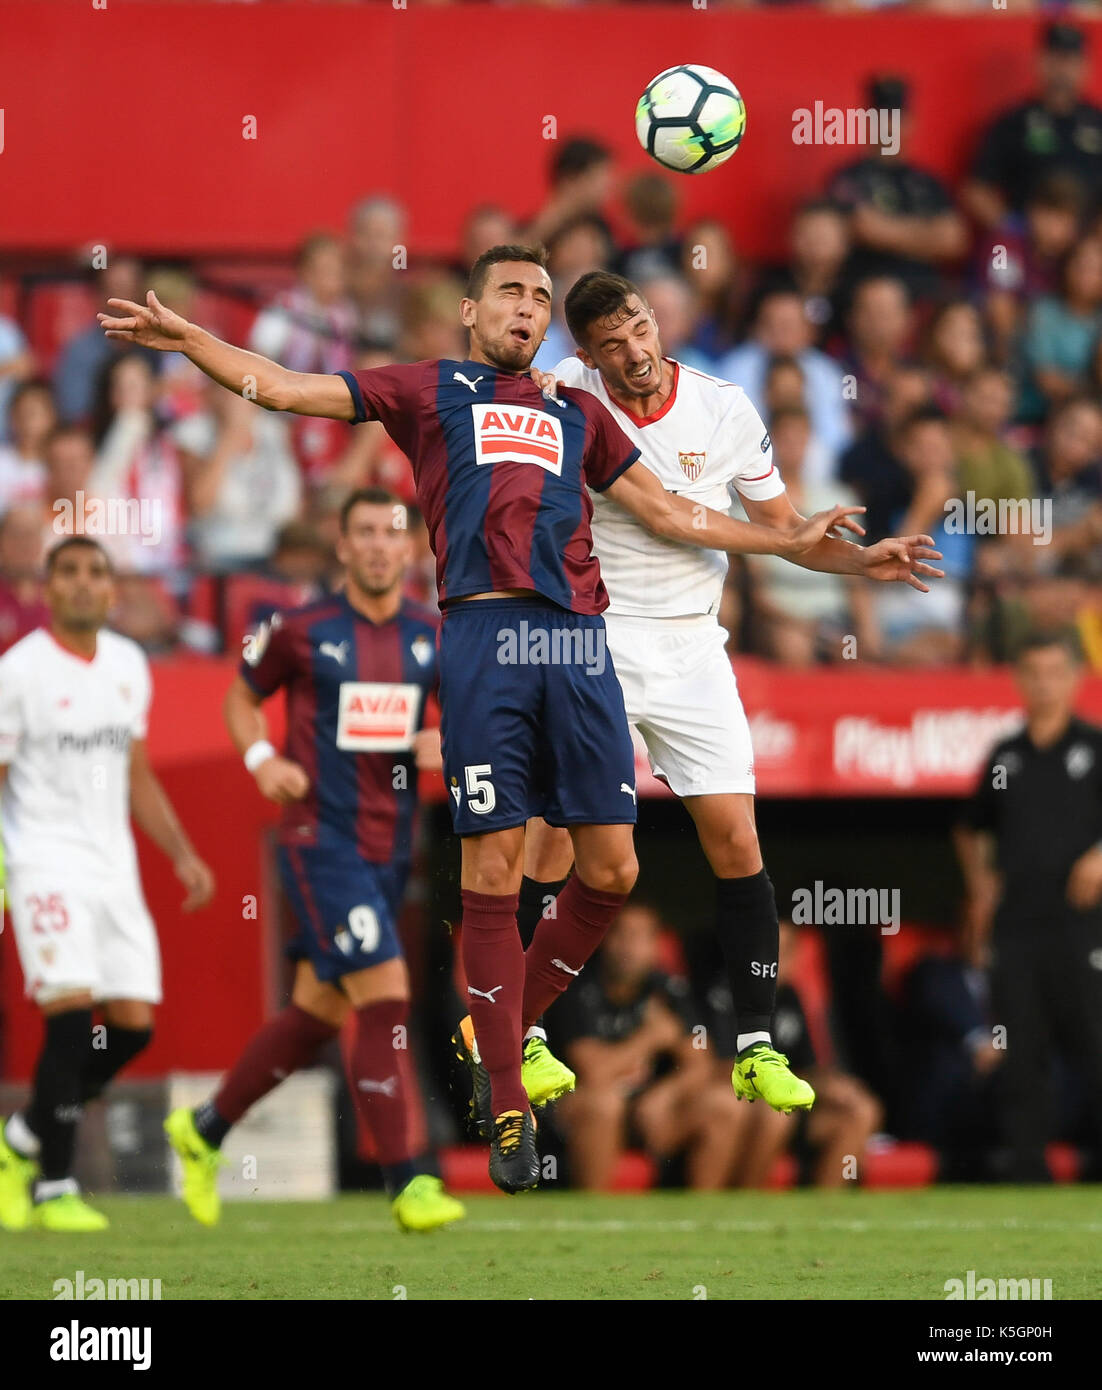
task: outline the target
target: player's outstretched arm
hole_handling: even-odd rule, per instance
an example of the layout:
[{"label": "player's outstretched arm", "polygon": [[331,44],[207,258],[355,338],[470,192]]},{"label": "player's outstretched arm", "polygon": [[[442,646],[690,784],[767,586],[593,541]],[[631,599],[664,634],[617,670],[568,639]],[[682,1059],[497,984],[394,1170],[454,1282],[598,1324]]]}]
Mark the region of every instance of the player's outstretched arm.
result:
[{"label": "player's outstretched arm", "polygon": [[847,529],[859,535],[864,532],[850,517],[865,511],[863,507],[837,506],[800,522],[797,527],[785,530],[735,519],[725,514],[666,491],[658,480],[644,465],[632,465],[606,489],[605,494],[631,513],[655,535],[700,547],[744,554],[775,555],[793,559],[815,546],[835,528]]},{"label": "player's outstretched arm", "polygon": [[[926,561],[941,559],[941,553],[935,550],[931,536],[921,535],[887,538],[870,547],[862,547],[840,538],[825,534],[816,544],[788,557],[795,564],[814,571],[861,576],[883,582],[905,582],[922,592],[929,592],[928,587],[919,576],[936,579],[944,576],[942,571],[930,566]],[[789,531],[797,530],[805,521],[792,505],[786,492],[766,500],[742,499],[747,514],[755,523]]]},{"label": "player's outstretched arm", "polygon": [[108,338],[161,351],[179,351],[221,386],[267,409],[351,421],[356,412],[348,387],[339,375],[296,373],[259,354],[229,345],[162,305],[152,290],[148,292],[146,306],[120,299],[107,300],[114,314],[96,314]]}]

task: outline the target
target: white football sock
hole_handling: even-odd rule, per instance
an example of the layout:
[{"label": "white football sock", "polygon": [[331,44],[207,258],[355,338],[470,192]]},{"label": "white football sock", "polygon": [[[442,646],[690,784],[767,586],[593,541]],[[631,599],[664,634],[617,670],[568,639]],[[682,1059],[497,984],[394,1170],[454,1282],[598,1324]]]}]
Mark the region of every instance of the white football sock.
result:
[{"label": "white football sock", "polygon": [[771,1034],[768,1032],[754,1032],[750,1033],[738,1033],[736,1040],[736,1049],[740,1053],[748,1047],[756,1043],[763,1042],[767,1044],[771,1044]]},{"label": "white football sock", "polygon": [[545,1030],[538,1026],[534,1025],[527,1030],[522,1041],[525,1043],[532,1038],[539,1038],[546,1042],[547,1038]]},{"label": "white football sock", "polygon": [[40,1142],[29,1128],[22,1114],[16,1111],[8,1120],[3,1130],[4,1136],[8,1144],[23,1157],[32,1158],[39,1156]]}]

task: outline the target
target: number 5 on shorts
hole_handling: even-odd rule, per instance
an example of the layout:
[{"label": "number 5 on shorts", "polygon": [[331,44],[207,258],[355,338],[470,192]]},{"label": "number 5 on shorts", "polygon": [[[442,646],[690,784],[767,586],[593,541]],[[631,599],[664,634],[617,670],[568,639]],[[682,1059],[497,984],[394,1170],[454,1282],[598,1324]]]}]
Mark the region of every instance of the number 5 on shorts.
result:
[{"label": "number 5 on shorts", "polygon": [[492,768],[492,764],[480,764],[478,765],[466,765],[464,771],[469,810],[477,814],[486,814],[492,812],[496,804],[496,794],[493,786],[489,779]]}]

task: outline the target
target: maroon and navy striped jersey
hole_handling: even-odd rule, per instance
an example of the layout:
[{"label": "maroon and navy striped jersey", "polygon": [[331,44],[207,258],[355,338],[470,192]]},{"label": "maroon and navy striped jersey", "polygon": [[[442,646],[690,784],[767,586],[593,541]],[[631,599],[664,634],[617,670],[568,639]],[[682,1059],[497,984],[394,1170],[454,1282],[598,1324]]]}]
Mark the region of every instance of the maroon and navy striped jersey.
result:
[{"label": "maroon and navy striped jersey", "polygon": [[280,830],[281,843],[347,849],[351,840],[362,857],[375,862],[409,859],[418,774],[411,749],[412,735],[424,725],[426,701],[437,688],[437,616],[406,599],[395,618],[377,625],[353,608],[343,593],[335,593],[302,607],[274,615],[246,645],[240,674],[254,692],[265,698],[285,687],[287,694],[287,731],[284,755],[303,766],[311,782],[306,798],[283,807]]},{"label": "maroon and navy striped jersey", "polygon": [[592,502],[587,487],[601,493],[639,457],[639,452],[592,393],[562,388],[558,403],[546,399],[527,373],[513,373],[482,363],[444,359],[340,373],[352,393],[356,421],[378,420],[411,461],[418,497],[436,560],[439,601],[495,590],[531,589],[567,610],[590,615],[602,612],[609,603],[591,541]]}]

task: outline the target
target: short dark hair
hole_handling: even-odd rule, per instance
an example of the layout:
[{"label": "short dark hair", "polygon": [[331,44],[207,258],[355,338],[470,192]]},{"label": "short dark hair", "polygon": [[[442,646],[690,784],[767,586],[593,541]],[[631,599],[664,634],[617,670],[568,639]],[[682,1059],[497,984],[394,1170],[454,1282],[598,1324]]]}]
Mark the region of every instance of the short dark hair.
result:
[{"label": "short dark hair", "polygon": [[792,404],[779,407],[770,413],[769,420],[769,429],[772,433],[781,425],[788,421],[797,420],[805,424],[810,424],[810,414],[805,406]]},{"label": "short dark hair", "polygon": [[502,244],[489,248],[480,255],[471,267],[464,297],[479,301],[483,292],[489,268],[494,265],[507,262],[518,262],[535,264],[542,269],[547,270],[547,250],[541,245]]},{"label": "short dark hair", "polygon": [[806,374],[798,358],[790,354],[778,353],[770,356],[766,364],[764,375],[766,379],[775,371],[785,369],[795,370],[801,377],[806,379]]},{"label": "short dark hair", "polygon": [[15,386],[9,398],[8,405],[9,414],[16,404],[26,396],[39,393],[47,395],[56,412],[56,402],[52,385],[50,381],[42,377],[32,377],[21,381]]},{"label": "short dark hair", "polygon": [[1027,634],[1019,644],[1015,656],[1015,661],[1020,662],[1032,652],[1054,648],[1061,648],[1075,665],[1083,664],[1085,658],[1079,636],[1074,629],[1062,628],[1048,631],[1035,630]]},{"label": "short dark hair", "polygon": [[627,317],[626,304],[633,295],[646,305],[646,298],[634,283],[622,276],[605,270],[586,272],[578,279],[567,294],[564,303],[565,320],[573,338],[581,345],[590,326],[596,321],[617,316]]},{"label": "short dark hair", "polygon": [[51,547],[46,556],[45,563],[45,569],[47,576],[52,574],[59,558],[66,551],[76,547],[88,548],[97,551],[103,558],[109,571],[113,573],[114,569],[110,556],[103,545],[97,540],[88,536],[79,534],[65,537]]},{"label": "short dark hair", "polygon": [[576,177],[587,172],[592,168],[612,159],[612,151],[599,141],[587,136],[576,136],[567,139],[558,146],[551,162],[550,169],[552,180],[558,182],[565,178]]},{"label": "short dark hair", "polygon": [[896,427],[895,434],[897,438],[901,439],[911,434],[913,430],[927,424],[948,425],[948,416],[940,407],[932,403],[928,403],[917,407],[902,418]]},{"label": "short dark hair", "polygon": [[391,508],[404,507],[404,503],[394,494],[384,488],[376,486],[369,486],[356,489],[347,496],[341,506],[339,513],[339,527],[341,534],[346,534],[349,517],[354,508],[360,505],[386,506]]}]

